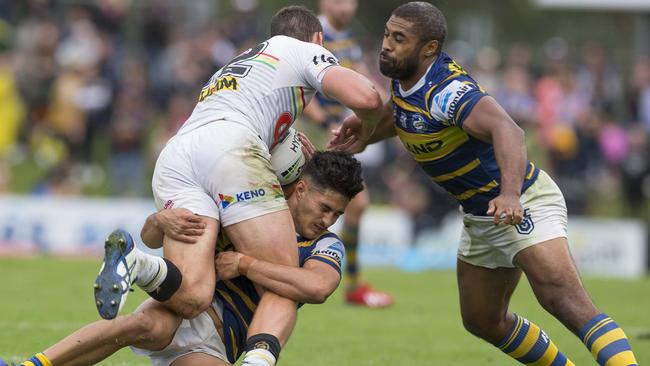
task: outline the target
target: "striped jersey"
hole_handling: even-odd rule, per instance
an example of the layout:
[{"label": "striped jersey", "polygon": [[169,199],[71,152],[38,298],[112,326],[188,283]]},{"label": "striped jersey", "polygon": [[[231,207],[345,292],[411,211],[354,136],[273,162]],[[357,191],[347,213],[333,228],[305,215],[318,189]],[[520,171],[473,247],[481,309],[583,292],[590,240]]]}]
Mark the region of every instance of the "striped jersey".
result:
[{"label": "striped jersey", "polygon": [[[479,100],[487,94],[474,79],[445,53],[441,52],[422,78],[409,90],[403,90],[398,80],[392,80],[391,85],[393,110],[397,134],[406,148],[427,174],[437,183],[454,196],[463,208],[464,212],[476,215],[485,215],[489,201],[499,195],[500,172],[492,145],[481,141],[467,134],[462,128],[463,123]],[[536,180],[539,170],[532,162],[528,162],[525,179],[522,188],[522,193]]]},{"label": "striped jersey", "polygon": [[[252,281],[243,276],[234,279],[218,281],[216,285],[215,297],[223,304],[223,318],[224,341],[229,362],[234,364],[244,350],[246,344],[247,332],[260,297]],[[312,241],[299,236],[297,238],[299,250],[299,264],[301,268],[308,260],[317,260],[329,265],[341,275],[341,263],[345,254],[343,243],[335,233],[326,232]]]},{"label": "striped jersey", "polygon": [[252,129],[271,148],[280,140],[317,91],[322,91],[321,84],[325,71],[330,67],[338,64],[338,60],[328,51],[319,45],[284,36],[275,36],[242,53],[216,72],[201,90],[197,104],[188,120],[183,124],[178,133],[182,134],[207,124],[224,120],[240,123]]},{"label": "striped jersey", "polygon": [[[340,31],[335,29],[327,20],[325,16],[318,16],[323,28],[323,46],[335,55],[341,66],[354,69],[355,65],[362,62],[362,50],[350,29]],[[316,96],[317,100],[326,113],[329,122],[341,122],[348,112],[348,109],[337,101],[327,98],[319,92]]]}]

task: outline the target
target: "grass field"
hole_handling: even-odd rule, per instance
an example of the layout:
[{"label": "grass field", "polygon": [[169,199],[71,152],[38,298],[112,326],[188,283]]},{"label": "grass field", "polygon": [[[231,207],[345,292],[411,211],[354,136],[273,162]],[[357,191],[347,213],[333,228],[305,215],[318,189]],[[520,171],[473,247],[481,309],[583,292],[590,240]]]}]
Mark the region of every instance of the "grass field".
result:
[{"label": "grass field", "polygon": [[[393,308],[381,310],[367,310],[343,305],[339,291],[324,305],[307,305],[300,310],[297,327],[281,358],[280,365],[338,366],[353,365],[518,365],[492,347],[465,332],[460,323],[454,273],[448,272],[401,273],[396,270],[368,270],[366,275],[374,284],[395,294],[397,303]],[[98,319],[93,302],[91,285],[98,268],[98,260],[67,260],[45,258],[41,259],[0,259],[0,356],[16,363],[43,349],[84,324]],[[637,281],[586,279],[586,286],[598,305],[622,325],[630,338],[640,365],[650,364],[650,278]],[[587,351],[577,339],[537,305],[527,284],[523,282],[513,299],[513,309],[539,324],[576,365],[596,365]],[[104,361],[102,365],[149,365],[148,359],[136,357],[127,349]],[[129,299],[125,311],[131,311],[145,296],[137,290]]]}]

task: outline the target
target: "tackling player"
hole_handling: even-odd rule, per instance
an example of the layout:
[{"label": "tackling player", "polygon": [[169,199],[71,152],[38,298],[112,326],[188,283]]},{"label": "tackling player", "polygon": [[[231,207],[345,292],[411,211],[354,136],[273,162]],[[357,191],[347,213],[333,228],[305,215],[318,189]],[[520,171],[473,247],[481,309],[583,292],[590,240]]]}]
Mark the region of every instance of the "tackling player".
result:
[{"label": "tackling player", "polygon": [[[122,306],[132,283],[136,283],[153,298],[163,303],[184,318],[191,319],[210,307],[216,279],[212,261],[217,237],[221,226],[238,251],[274,263],[291,266],[299,265],[291,215],[271,165],[269,152],[283,136],[317,91],[341,102],[366,122],[376,120],[381,112],[381,98],[367,78],[349,69],[339,66],[336,58],[322,46],[322,27],[314,14],[303,6],[289,6],[280,10],[271,20],[271,38],[241,54],[215,73],[203,89],[193,113],[162,151],[157,161],[152,181],[153,194],[157,208],[186,208],[201,217],[194,230],[205,230],[193,245],[187,245],[167,235],[163,236],[164,258],[152,256],[127,246],[125,240],[107,244],[104,264],[95,284],[95,298],[100,315],[106,319],[114,318]],[[278,356],[280,344],[285,342],[294,327],[296,309],[295,302],[265,290],[248,331],[251,336],[247,343],[245,365],[273,365]],[[267,358],[268,349],[273,355]]]},{"label": "tackling player", "polygon": [[[360,271],[357,253],[361,218],[369,203],[368,191],[364,190],[351,201],[346,210],[341,236],[346,248],[346,290],[345,299],[347,303],[375,308],[389,306],[393,303],[393,299],[390,295],[372,288],[368,283],[360,281]],[[333,53],[338,60],[341,66],[348,67],[367,76],[368,71],[363,61],[362,50],[350,28],[350,24],[356,12],[358,4],[357,0],[320,0],[319,4],[320,12],[319,19],[323,28],[323,46]],[[338,127],[345,117],[351,113],[349,109],[337,101],[318,93],[305,110],[305,115],[329,131]]]},{"label": "tackling player", "polygon": [[367,125],[354,116],[347,119],[330,146],[354,152],[362,149],[368,144],[396,135],[428,175],[457,199],[464,213],[464,225],[458,254],[457,271],[462,320],[466,330],[491,343],[519,362],[530,365],[574,365],[536,324],[509,310],[509,302],[523,271],[541,305],[581,339],[601,366],[637,365],[628,340],[622,329],[608,316],[596,308],[584,289],[568,248],[567,237],[567,211],[562,193],[550,177],[527,159],[523,132],[497,103],[463,69],[441,50],[446,36],[446,19],[436,7],[427,2],[410,2],[396,8],[386,24],[380,60],[381,72],[392,79],[392,99],[385,107],[385,113],[378,127]]},{"label": "tackling player", "polygon": [[[120,316],[110,321],[102,320],[86,326],[22,364],[26,366],[59,366],[97,363],[124,347],[133,346],[136,353],[149,356],[154,365],[228,365],[234,363],[245,349],[246,333],[260,299],[257,289],[258,285],[301,303],[323,303],[338,285],[341,277],[341,262],[344,256],[344,248],[337,236],[325,230],[334,223],[352,197],[362,189],[361,166],[351,155],[337,152],[319,152],[306,164],[299,181],[283,187],[288,193],[288,206],[295,221],[298,243],[300,268],[274,264],[236,252],[221,252],[216,262],[219,278],[211,307],[191,320],[184,320],[158,302],[148,298],[133,314]],[[170,209],[155,213],[147,225],[157,222],[164,225],[159,230],[169,230],[173,227],[179,228],[191,223],[187,218],[192,213],[184,209]],[[291,162],[277,173],[287,179],[300,175],[300,162],[290,153],[284,162]],[[118,230],[108,239],[132,241],[128,233]],[[233,246],[222,236],[218,245],[227,250]],[[199,234],[191,230],[179,230],[193,239]],[[147,243],[158,248],[160,243]],[[145,231],[156,231],[151,226]]]}]

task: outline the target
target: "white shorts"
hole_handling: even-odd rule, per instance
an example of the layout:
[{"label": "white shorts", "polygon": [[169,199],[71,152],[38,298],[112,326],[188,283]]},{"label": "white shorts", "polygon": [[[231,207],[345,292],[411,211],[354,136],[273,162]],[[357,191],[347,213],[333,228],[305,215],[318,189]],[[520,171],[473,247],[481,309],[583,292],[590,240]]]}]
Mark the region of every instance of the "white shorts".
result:
[{"label": "white shorts", "polygon": [[515,268],[513,261],[516,254],[527,247],[560,237],[567,237],[567,211],[564,197],[556,184],[544,171],[540,171],[538,178],[524,193],[521,197],[521,202],[524,209],[524,220],[518,225],[494,225],[493,216],[477,216],[466,213],[463,217],[464,226],[458,252],[458,259],[473,265],[490,268],[505,267]]},{"label": "white shorts", "polygon": [[252,218],[288,208],[280,185],[270,162],[270,155],[267,147],[255,133],[241,124],[222,120],[173,137],[162,151],[156,163],[152,181],[153,194],[156,206],[159,210],[170,208],[186,208],[197,214],[215,218],[225,227]]},{"label": "white shorts", "polygon": [[[193,353],[202,353],[216,357],[228,363],[228,359],[226,355],[226,348],[218,332],[212,319],[207,312],[203,312],[196,317],[190,320],[184,319],[177,330],[170,344],[162,350],[158,351],[150,351],[134,347],[130,347],[134,353],[141,356],[146,356],[150,358],[153,366],[169,366],[177,359],[185,355]],[[219,318],[223,320],[223,308],[221,303],[216,299],[214,299],[212,305]]]}]

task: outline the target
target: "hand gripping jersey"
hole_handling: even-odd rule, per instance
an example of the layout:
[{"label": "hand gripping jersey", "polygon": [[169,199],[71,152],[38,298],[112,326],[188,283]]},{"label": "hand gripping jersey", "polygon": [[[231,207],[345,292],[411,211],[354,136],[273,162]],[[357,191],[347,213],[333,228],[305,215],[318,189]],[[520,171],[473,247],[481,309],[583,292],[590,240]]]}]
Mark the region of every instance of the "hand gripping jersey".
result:
[{"label": "hand gripping jersey", "polygon": [[[361,62],[363,57],[362,50],[350,29],[348,30],[339,31],[332,27],[324,16],[318,16],[323,28],[323,46],[334,54],[342,67],[353,68],[357,64]],[[328,115],[328,122],[341,122],[347,112],[347,108],[338,102],[334,100],[326,98],[323,94],[319,93],[316,96],[317,100]]]},{"label": "hand gripping jersey", "polygon": [[[462,128],[463,123],[478,101],[487,94],[468,74],[445,53],[441,53],[425,74],[410,90],[404,91],[397,80],[392,80],[391,85],[392,99],[397,134],[406,148],[429,176],[457,199],[463,208],[464,212],[482,216],[486,214],[488,202],[499,194],[500,172],[492,145],[481,141],[467,134]],[[522,193],[536,180],[539,170],[533,163],[528,162]]]},{"label": "hand gripping jersey", "polygon": [[207,124],[227,120],[240,123],[250,128],[271,148],[280,140],[317,91],[322,92],[321,83],[327,68],[338,64],[337,59],[326,49],[316,44],[304,42],[287,36],[275,36],[244,52],[215,73],[201,91],[198,102],[192,114],[179,131],[179,135]]},{"label": "hand gripping jersey", "polygon": [[[246,343],[248,329],[260,298],[254,285],[248,278],[242,276],[229,280],[217,281],[215,295],[223,304],[223,327],[228,360],[234,364],[244,350]],[[312,260],[320,261],[329,265],[341,275],[341,266],[345,253],[343,243],[335,233],[326,232],[314,240],[308,240],[300,236],[297,238],[299,250],[299,266],[304,266],[307,261]]]}]

